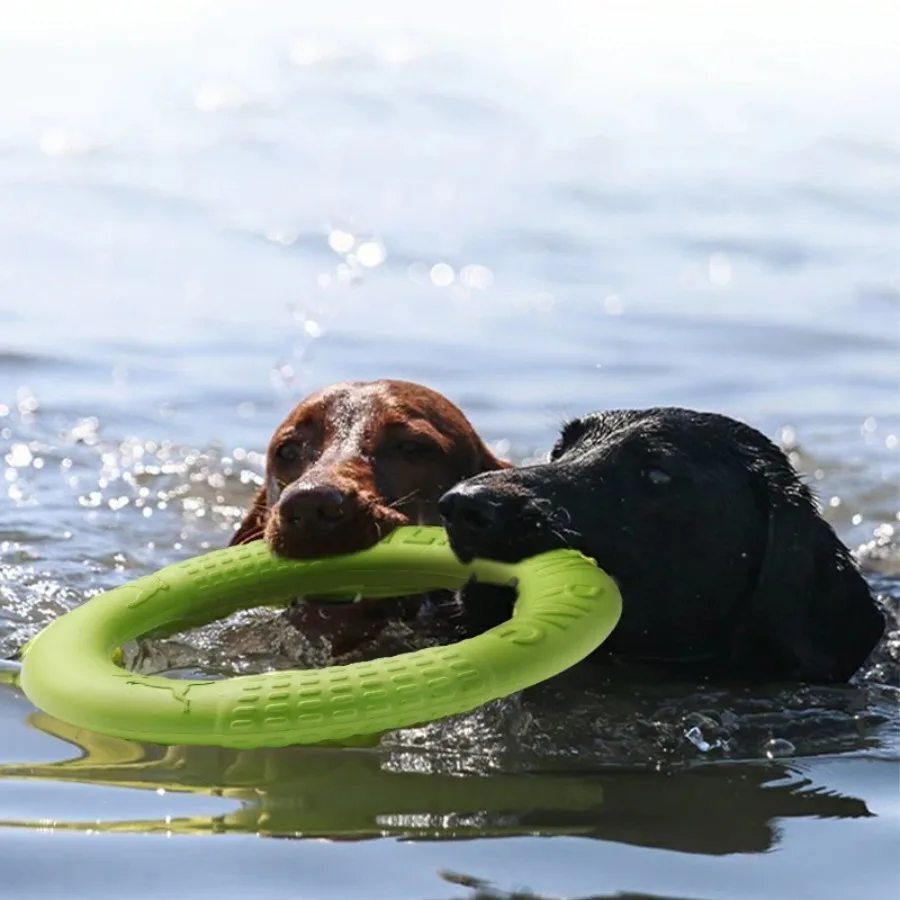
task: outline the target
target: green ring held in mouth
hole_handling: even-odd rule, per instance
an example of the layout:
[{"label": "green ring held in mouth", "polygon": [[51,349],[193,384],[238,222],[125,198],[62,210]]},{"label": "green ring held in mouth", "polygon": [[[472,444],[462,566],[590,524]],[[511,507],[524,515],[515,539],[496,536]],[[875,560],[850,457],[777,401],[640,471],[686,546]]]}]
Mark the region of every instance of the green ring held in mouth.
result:
[{"label": "green ring held in mouth", "polygon": [[[513,565],[477,560],[467,565],[456,560],[441,527],[400,527],[368,551],[316,560],[291,560],[275,557],[263,541],[221,550],[177,564],[97,596],[48,625],[27,647],[19,682],[27,697],[39,708],[66,723],[110,736],[166,745],[206,745],[253,748],[332,742],[413,726],[468,711],[548,679],[581,661],[609,636],[621,616],[621,596],[613,581],[588,558],[573,550],[554,550]],[[458,590],[473,574],[479,581],[516,585],[518,594],[512,619],[488,632],[452,645],[428,648],[389,658],[315,670],[292,670],[213,681],[183,680],[134,674],[116,665],[112,658],[124,643],[140,636],[170,634],[258,605],[285,606],[299,594],[313,594],[320,600],[364,593],[367,598],[397,596],[441,588]]]}]

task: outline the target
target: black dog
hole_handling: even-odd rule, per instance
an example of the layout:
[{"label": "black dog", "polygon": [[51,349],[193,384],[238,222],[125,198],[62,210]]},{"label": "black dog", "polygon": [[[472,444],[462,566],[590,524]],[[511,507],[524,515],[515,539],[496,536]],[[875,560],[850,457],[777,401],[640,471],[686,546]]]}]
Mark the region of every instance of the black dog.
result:
[{"label": "black dog", "polygon": [[[886,622],[849,553],[817,510],[813,497],[780,449],[755,429],[724,416],[672,407],[595,413],[567,423],[546,464],[483,474],[466,480],[444,495],[439,504],[455,554],[465,561],[477,556],[512,562],[552,548],[572,547],[586,553],[618,581],[625,609],[618,627],[592,659],[614,658],[730,677],[831,682],[847,681],[859,668],[882,636]],[[478,587],[469,610],[477,621]],[[490,613],[498,619],[509,615],[508,608]],[[482,617],[478,631],[494,623]]]}]

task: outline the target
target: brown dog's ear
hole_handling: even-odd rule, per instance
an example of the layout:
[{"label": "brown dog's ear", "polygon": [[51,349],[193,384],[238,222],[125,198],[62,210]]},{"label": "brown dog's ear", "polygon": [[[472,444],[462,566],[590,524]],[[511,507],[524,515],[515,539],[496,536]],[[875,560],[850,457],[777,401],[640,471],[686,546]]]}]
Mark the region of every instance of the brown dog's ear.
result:
[{"label": "brown dog's ear", "polygon": [[263,538],[269,510],[268,505],[267,491],[265,485],[256,492],[250,508],[229,542],[228,546],[244,544]]},{"label": "brown dog's ear", "polygon": [[479,440],[477,463],[474,471],[465,477],[470,477],[485,472],[494,471],[513,467],[513,464],[494,455],[488,448],[484,442]]},{"label": "brown dog's ear", "polygon": [[[756,586],[749,599],[742,603],[739,621],[731,648],[732,662],[741,670],[821,683],[847,681],[863,664],[884,633],[886,620],[850,553],[818,511],[814,499],[785,458],[775,476],[763,486],[768,514],[768,526]],[[757,478],[766,479],[766,473],[757,470]]]},{"label": "brown dog's ear", "polygon": [[514,468],[513,463],[507,461],[494,456],[491,452],[486,449],[485,454],[482,459],[482,464],[480,470],[476,474],[503,469]]}]

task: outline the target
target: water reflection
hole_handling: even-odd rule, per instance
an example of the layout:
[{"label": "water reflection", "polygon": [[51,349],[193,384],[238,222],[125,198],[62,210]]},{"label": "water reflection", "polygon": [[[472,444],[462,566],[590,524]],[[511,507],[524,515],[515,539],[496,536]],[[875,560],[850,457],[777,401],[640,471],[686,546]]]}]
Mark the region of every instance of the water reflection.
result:
[{"label": "water reflection", "polygon": [[205,747],[155,747],[98,735],[66,725],[39,711],[27,716],[30,727],[76,747],[79,755],[48,763],[0,765],[0,783],[68,783],[219,798],[235,804],[224,814],[124,818],[48,820],[42,803],[29,812],[27,801],[17,817],[0,820],[2,826],[54,830],[185,834],[240,832],[276,837],[315,837],[333,840],[362,840],[388,836],[417,840],[448,840],[523,835],[575,835],[630,845],[712,856],[768,852],[779,844],[779,821],[796,818],[862,819],[875,816],[862,798],[842,794],[817,781],[803,764],[777,761],[699,765],[667,770],[601,766],[577,775],[549,769],[460,775],[419,772],[402,754],[381,749],[291,748],[240,751]]}]

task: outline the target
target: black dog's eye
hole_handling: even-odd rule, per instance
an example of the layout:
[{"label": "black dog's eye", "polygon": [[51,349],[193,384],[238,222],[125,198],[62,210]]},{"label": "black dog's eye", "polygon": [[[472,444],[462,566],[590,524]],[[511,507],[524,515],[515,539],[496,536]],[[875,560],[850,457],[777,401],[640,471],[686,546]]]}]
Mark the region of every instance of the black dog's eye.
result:
[{"label": "black dog's eye", "polygon": [[669,484],[672,480],[672,476],[667,472],[659,468],[652,467],[644,470],[642,474],[647,481],[656,486],[663,486]]},{"label": "black dog's eye", "polygon": [[301,457],[301,449],[300,445],[294,442],[289,442],[283,444],[277,448],[274,455],[276,460],[286,463],[296,462]]}]

